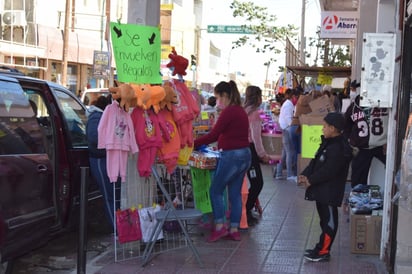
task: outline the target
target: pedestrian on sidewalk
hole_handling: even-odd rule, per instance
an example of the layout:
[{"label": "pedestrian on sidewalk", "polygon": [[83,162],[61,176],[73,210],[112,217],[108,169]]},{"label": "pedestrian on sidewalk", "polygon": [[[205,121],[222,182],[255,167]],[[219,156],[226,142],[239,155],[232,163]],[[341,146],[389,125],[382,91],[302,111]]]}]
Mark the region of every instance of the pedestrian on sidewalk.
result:
[{"label": "pedestrian on sidewalk", "polygon": [[316,201],[316,206],[320,221],[320,225],[322,232],[320,236],[319,241],[314,248],[305,250],[304,258],[310,261],[326,261],[330,259],[330,251],[338,229],[338,207],[340,207],[344,196],[345,186],[349,165],[352,158],[352,149],[342,134],[345,122],[342,113],[332,112],[325,115],[320,145],[314,157],[298,178],[298,184],[306,186],[305,200]]},{"label": "pedestrian on sidewalk", "polygon": [[92,102],[87,112],[88,120],[86,127],[86,132],[88,143],[88,148],[90,168],[90,172],[93,179],[96,182],[103,197],[105,210],[107,218],[113,230],[115,226],[115,220],[113,186],[107,174],[107,166],[106,162],[107,160],[106,149],[97,149],[98,143],[98,126],[104,111],[107,105],[110,104],[111,98],[102,95]]},{"label": "pedestrian on sidewalk", "polygon": [[279,158],[275,159],[267,154],[262,143],[262,121],[260,117],[260,106],[262,103],[262,90],[256,86],[248,86],[245,91],[245,98],[244,107],[248,116],[249,124],[249,138],[250,148],[252,155],[252,160],[251,165],[247,173],[249,184],[248,196],[246,204],[247,220],[248,226],[253,226],[258,222],[258,218],[253,215],[252,210],[255,205],[264,183],[260,163],[269,163],[270,160],[279,160]]},{"label": "pedestrian on sidewalk", "polygon": [[[296,126],[292,126],[292,120],[294,115],[294,111],[298,98],[298,92],[293,89],[287,89],[285,92],[285,100],[282,105],[280,110],[279,119],[279,124],[282,130],[282,160],[286,159],[287,180],[292,181],[296,183],[297,167],[297,156],[295,146],[292,139],[292,135],[296,130]],[[278,168],[282,168],[282,164],[279,164]]]},{"label": "pedestrian on sidewalk", "polygon": [[[210,191],[210,196],[215,226],[214,230],[208,238],[207,242],[214,242],[227,236],[230,240],[240,241],[240,233],[238,230],[240,222],[242,209],[241,189],[245,175],[251,164],[251,154],[249,146],[248,134],[249,124],[248,117],[244,109],[241,104],[241,98],[236,83],[233,81],[226,82],[222,81],[214,88],[214,94],[217,100],[217,104],[222,110],[215,125],[209,133],[199,138],[194,141],[194,147],[198,148],[203,145],[207,145],[217,141],[220,157],[211,182]],[[225,209],[224,200],[224,192],[227,187],[230,205],[230,231],[224,225]]]}]

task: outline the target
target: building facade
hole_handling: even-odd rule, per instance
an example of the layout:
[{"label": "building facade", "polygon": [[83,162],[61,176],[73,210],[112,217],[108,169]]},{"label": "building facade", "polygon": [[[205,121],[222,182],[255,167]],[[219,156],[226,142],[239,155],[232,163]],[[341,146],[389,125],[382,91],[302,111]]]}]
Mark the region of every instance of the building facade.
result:
[{"label": "building facade", "polygon": [[380,257],[385,263],[390,273],[412,273],[412,267],[412,240],[410,228],[412,221],[412,207],[408,206],[408,202],[412,199],[412,192],[405,191],[412,188],[412,181],[407,177],[409,157],[405,152],[404,144],[408,142],[407,129],[410,122],[411,104],[411,84],[412,56],[410,52],[412,41],[411,23],[412,19],[412,0],[380,0],[376,1],[362,0],[319,0],[322,11],[354,11],[358,13],[358,26],[356,38],[353,40],[354,50],[352,57],[352,78],[361,81],[361,94],[367,97],[380,96],[376,94],[368,94],[374,82],[367,78],[368,63],[375,60],[368,58],[367,43],[374,37],[393,37],[392,47],[387,50],[384,54],[392,54],[393,58],[386,64],[386,68],[391,74],[384,90],[377,89],[384,97],[390,98],[388,106],[389,110],[389,118],[388,133],[386,166],[382,168],[372,165],[369,178],[369,183],[381,185],[384,197],[382,232]]},{"label": "building facade", "polygon": [[[1,21],[0,60],[0,65],[15,67],[28,75],[62,83],[62,65],[63,56],[66,55],[67,67],[66,86],[75,93],[87,87],[97,87],[106,85],[109,79],[106,75],[98,74],[93,69],[93,61],[97,52],[107,53],[109,51],[106,27],[109,18],[121,18],[126,12],[127,6],[120,1],[112,1],[111,6],[109,0],[95,1],[88,0],[80,1],[67,1],[71,5],[67,6],[65,0],[50,1],[44,0],[0,0]],[[67,41],[64,41],[65,27],[67,27]],[[66,19],[69,24],[65,25]]]}]

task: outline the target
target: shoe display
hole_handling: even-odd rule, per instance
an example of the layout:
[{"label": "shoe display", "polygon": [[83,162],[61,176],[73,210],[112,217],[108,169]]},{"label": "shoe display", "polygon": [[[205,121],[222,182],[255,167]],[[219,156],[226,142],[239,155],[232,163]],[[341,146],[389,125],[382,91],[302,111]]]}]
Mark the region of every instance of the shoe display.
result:
[{"label": "shoe display", "polygon": [[214,242],[228,235],[228,230],[224,227],[223,226],[220,230],[216,230],[212,231],[212,232],[207,239],[207,242]]},{"label": "shoe display", "polygon": [[235,241],[239,241],[241,240],[241,236],[239,231],[235,231],[237,232],[231,232],[224,238],[226,239]]},{"label": "shoe display", "polygon": [[304,257],[306,260],[314,262],[327,261],[329,261],[330,257],[330,255],[329,253],[323,254],[322,255],[318,253],[312,252],[314,253],[309,254],[305,254]]}]

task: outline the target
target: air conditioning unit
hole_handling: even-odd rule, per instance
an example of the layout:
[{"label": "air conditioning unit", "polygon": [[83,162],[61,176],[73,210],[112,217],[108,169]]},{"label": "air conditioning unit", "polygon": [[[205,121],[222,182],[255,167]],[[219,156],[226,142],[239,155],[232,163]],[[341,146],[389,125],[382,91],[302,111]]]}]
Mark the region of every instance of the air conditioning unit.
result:
[{"label": "air conditioning unit", "polygon": [[2,17],[2,21],[4,25],[19,26],[25,26],[28,24],[27,23],[24,10],[5,10],[3,13]]}]

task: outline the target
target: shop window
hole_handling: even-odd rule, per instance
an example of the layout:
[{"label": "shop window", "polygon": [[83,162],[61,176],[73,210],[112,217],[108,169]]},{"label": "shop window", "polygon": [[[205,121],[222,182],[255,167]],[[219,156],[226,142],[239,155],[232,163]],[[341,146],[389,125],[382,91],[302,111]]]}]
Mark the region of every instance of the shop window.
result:
[{"label": "shop window", "polygon": [[77,94],[77,87],[78,83],[77,80],[78,74],[77,76],[78,66],[76,65],[68,65],[67,70],[67,87],[73,94]]},{"label": "shop window", "polygon": [[61,84],[61,76],[62,68],[61,63],[53,62],[51,64],[51,81],[57,83]]}]

